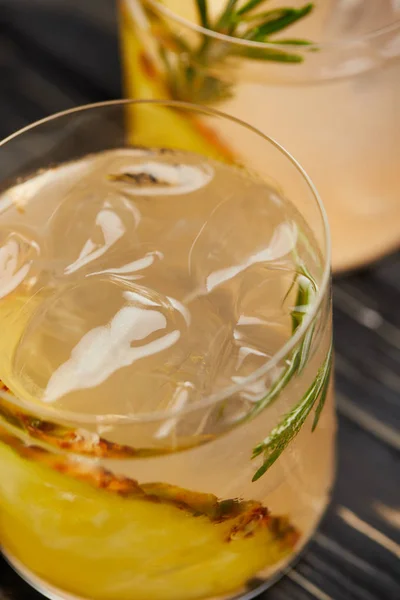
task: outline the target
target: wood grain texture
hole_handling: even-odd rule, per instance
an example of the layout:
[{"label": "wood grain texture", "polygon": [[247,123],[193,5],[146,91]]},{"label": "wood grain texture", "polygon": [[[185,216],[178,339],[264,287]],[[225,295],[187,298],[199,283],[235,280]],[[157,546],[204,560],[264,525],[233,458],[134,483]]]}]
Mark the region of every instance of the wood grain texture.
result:
[{"label": "wood grain texture", "polygon": [[[400,264],[399,252],[362,271],[339,278],[334,282],[334,313],[336,356],[336,383],[339,419],[339,436],[338,476],[331,506],[317,534],[295,569],[271,589],[260,596],[260,600],[400,600]],[[121,97],[115,7],[112,0],[0,0],[0,138],[5,136],[26,124],[54,112],[79,104]],[[0,558],[0,600],[40,600],[42,596],[31,590]]]}]

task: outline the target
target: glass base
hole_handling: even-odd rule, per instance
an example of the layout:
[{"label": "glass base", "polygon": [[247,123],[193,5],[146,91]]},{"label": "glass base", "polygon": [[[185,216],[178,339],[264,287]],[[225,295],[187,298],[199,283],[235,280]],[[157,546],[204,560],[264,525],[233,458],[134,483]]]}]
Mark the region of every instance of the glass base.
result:
[{"label": "glass base", "polygon": [[[16,573],[30,586],[49,600],[93,600],[88,598],[68,593],[50,584],[30,571],[19,561],[2,550],[2,554],[7,562]],[[244,591],[238,595],[234,596],[217,597],[206,599],[210,600],[251,600],[274,585],[282,577],[297,563],[309,542],[307,542],[291,560],[283,568],[279,570],[271,577],[266,580],[256,578],[249,583],[250,590]],[[136,600],[133,596],[131,600]]]}]

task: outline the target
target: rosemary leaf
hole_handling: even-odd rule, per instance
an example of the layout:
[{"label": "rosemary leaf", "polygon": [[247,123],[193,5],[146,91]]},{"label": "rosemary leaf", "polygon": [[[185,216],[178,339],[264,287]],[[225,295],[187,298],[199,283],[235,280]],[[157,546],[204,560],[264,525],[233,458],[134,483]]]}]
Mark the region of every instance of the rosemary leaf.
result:
[{"label": "rosemary leaf", "polygon": [[252,458],[255,458],[264,452],[264,458],[263,463],[255,473],[252,480],[253,482],[260,478],[274,463],[300,430],[318,399],[319,403],[317,408],[312,431],[318,422],[326,397],[329,384],[331,369],[332,347],[330,347],[326,358],[316,377],[300,401],[290,412],[285,415],[281,421],[262,442],[254,448]]},{"label": "rosemary leaf", "polygon": [[197,11],[199,16],[200,22],[203,27],[208,29],[210,24],[209,23],[208,13],[207,0],[196,0]]},{"label": "rosemary leaf", "polygon": [[[297,329],[302,323],[310,308],[315,298],[317,287],[313,278],[304,265],[302,265],[300,274],[296,279],[298,283],[298,292],[296,298],[296,306],[294,311],[292,311],[292,333],[294,334]],[[300,357],[297,374],[300,374],[308,361],[315,325],[313,322],[306,333],[300,347]]]},{"label": "rosemary leaf", "polygon": [[267,11],[257,13],[253,14],[249,14],[242,17],[242,22],[247,23],[255,22],[254,23],[253,27],[259,26],[276,20],[285,16],[290,12],[297,10],[292,8],[278,8]]},{"label": "rosemary leaf", "polygon": [[261,476],[265,474],[265,473],[268,469],[270,465],[269,466],[267,462],[264,462],[258,470],[257,470],[252,479],[252,482],[254,482],[258,480]]},{"label": "rosemary leaf", "polygon": [[251,11],[259,5],[268,0],[250,0],[239,9],[238,10],[236,14],[239,16],[243,15]]},{"label": "rosemary leaf", "polygon": [[297,375],[301,373],[306,365],[307,364],[310,352],[312,340],[314,333],[315,327],[315,323],[312,323],[309,328],[304,337],[303,341],[301,345],[300,359],[297,371]]},{"label": "rosemary leaf", "polygon": [[288,53],[281,50],[274,50],[267,48],[258,48],[245,47],[241,48],[238,48],[231,52],[231,54],[248,58],[254,60],[271,61],[285,63],[298,63],[303,62],[304,59],[301,55],[293,53]]},{"label": "rosemary leaf", "polygon": [[307,404],[302,404],[295,410],[286,416],[287,421],[283,423],[279,430],[271,432],[271,436],[264,442],[265,447],[264,451],[266,456],[265,457],[262,466],[257,470],[252,479],[253,482],[257,481],[276,461],[301,428],[312,407]]},{"label": "rosemary leaf", "polygon": [[[298,289],[294,308],[291,313],[292,319],[292,333],[294,333],[298,327],[302,324],[303,320],[310,308],[310,304],[313,302],[317,289],[316,284],[312,276],[306,269],[303,264],[298,271],[300,272],[295,275],[294,282],[298,282]],[[291,290],[294,284],[290,288]]]},{"label": "rosemary leaf", "polygon": [[268,40],[270,41],[267,43],[271,43],[279,45],[300,46],[309,46],[313,44],[313,43],[307,40],[300,39],[294,38],[291,39],[287,38],[288,39],[281,39],[273,41],[274,40]]},{"label": "rosemary leaf", "polygon": [[234,10],[236,4],[238,0],[228,0],[227,4],[225,8],[222,12],[217,22],[215,27],[215,31],[222,33],[231,33],[236,25],[236,14]]},{"label": "rosemary leaf", "polygon": [[330,359],[328,369],[322,390],[321,391],[319,402],[316,410],[312,427],[312,432],[314,431],[318,424],[320,416],[326,400],[327,394],[329,388],[331,369],[332,371],[332,362]]},{"label": "rosemary leaf", "polygon": [[267,37],[280,31],[295,23],[297,21],[303,18],[312,11],[313,7],[312,2],[299,9],[288,8],[286,9],[277,9],[264,14],[265,21],[253,29],[249,30],[245,35],[245,39],[253,41],[266,41]]}]

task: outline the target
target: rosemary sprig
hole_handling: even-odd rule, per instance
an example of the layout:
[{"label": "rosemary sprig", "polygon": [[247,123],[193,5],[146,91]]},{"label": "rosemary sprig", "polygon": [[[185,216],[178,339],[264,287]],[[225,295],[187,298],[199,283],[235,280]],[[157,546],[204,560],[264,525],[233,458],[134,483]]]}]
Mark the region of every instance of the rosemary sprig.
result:
[{"label": "rosemary sprig", "polygon": [[[298,348],[297,347],[291,356],[287,361],[286,367],[265,396],[256,403],[246,418],[253,417],[257,415],[276,400],[281,392],[288,384],[295,375],[301,372],[309,357],[310,348],[314,327],[311,325]],[[308,271],[305,266],[301,266],[296,274],[284,300],[291,292],[294,286],[297,285],[297,293],[295,302],[295,306],[291,313],[292,323],[292,336],[302,324],[314,300],[317,290],[316,282]]]},{"label": "rosemary sprig", "polygon": [[[221,67],[228,57],[238,56],[253,60],[292,63],[302,62],[303,54],[269,47],[257,48],[242,44],[228,43],[220,38],[201,34],[199,41],[194,44],[188,44],[163,21],[162,26],[163,33],[158,27],[156,37],[159,41],[159,54],[164,65],[166,82],[172,97],[181,100],[213,103],[230,97],[232,84],[215,73],[215,68]],[[284,8],[258,11],[269,0],[250,0],[238,8],[238,0],[228,0],[219,15],[211,19],[207,0],[195,0],[199,23],[205,28],[211,31],[247,41],[295,46],[306,46],[310,41],[298,39],[275,40],[274,36],[310,14],[314,7],[314,3],[308,3],[299,8]],[[167,53],[173,56],[168,58]]]},{"label": "rosemary sprig", "polygon": [[252,458],[256,457],[263,453],[263,462],[254,475],[252,481],[258,480],[272,465],[278,458],[292,440],[298,433],[319,397],[319,403],[315,415],[312,431],[314,431],[319,419],[326,397],[328,389],[331,369],[331,360],[332,348],[330,347],[326,358],[319,370],[316,377],[300,401],[290,412],[286,414],[282,420],[271,432],[265,439],[254,448]]},{"label": "rosemary sprig", "polygon": [[[215,32],[250,41],[269,43],[274,42],[271,36],[284,30],[311,13],[314,7],[314,3],[308,3],[299,8],[281,8],[258,12],[253,11],[269,0],[254,0],[247,3],[240,8],[237,8],[238,0],[228,0],[220,15],[213,22],[208,18],[207,0],[196,0],[197,9],[201,24],[207,23],[206,28]],[[219,44],[228,45],[215,38],[208,38],[208,44]],[[307,41],[294,39],[292,43],[297,44],[309,43]],[[235,53],[235,48],[226,47],[227,54]],[[246,48],[242,48],[241,54],[246,56]],[[203,51],[204,39],[199,49]],[[268,60],[268,50],[264,55]]]},{"label": "rosemary sprig", "polygon": [[[312,427],[312,431],[316,429],[326,399],[330,377],[332,361],[332,346],[331,344],[326,357],[315,378],[301,399],[290,412],[285,415],[280,422],[263,441],[254,447],[252,457],[253,459],[263,454],[263,462],[251,480],[256,481],[268,470],[299,431],[318,400]],[[266,396],[256,404],[251,413],[253,417],[275,401],[280,393],[294,377],[300,374],[308,362],[315,325],[311,324],[301,343],[289,359],[286,368],[271,388]],[[317,285],[305,266],[302,265],[286,295],[291,293],[294,285],[298,285],[295,307],[291,314],[292,318],[292,333],[294,334],[301,325],[313,302],[317,291]]]}]

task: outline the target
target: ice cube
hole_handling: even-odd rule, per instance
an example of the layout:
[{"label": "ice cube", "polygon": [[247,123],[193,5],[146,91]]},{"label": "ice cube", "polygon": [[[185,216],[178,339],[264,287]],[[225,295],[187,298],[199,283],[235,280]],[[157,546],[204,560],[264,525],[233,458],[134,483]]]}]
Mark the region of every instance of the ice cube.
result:
[{"label": "ice cube", "polygon": [[19,286],[24,285],[27,290],[31,289],[37,281],[39,270],[38,266],[35,262],[38,258],[40,254],[40,249],[39,244],[30,233],[6,228],[0,228],[0,299],[5,297],[16,290]]},{"label": "ice cube", "polygon": [[64,265],[60,275],[70,275],[80,272],[84,274],[101,270],[111,266],[115,263],[114,254],[126,251],[127,246],[133,247],[138,241],[135,233],[141,217],[140,213],[133,203],[128,201],[116,191],[111,193],[99,184],[89,191],[86,190],[69,196],[60,204],[49,225],[51,237],[53,241],[53,255]]},{"label": "ice cube", "polygon": [[[148,378],[170,375],[165,370],[165,365],[172,355],[178,364],[183,358],[178,342],[189,324],[190,317],[184,307],[177,302],[141,286],[111,277],[97,278],[93,277],[64,288],[51,300],[45,300],[33,316],[20,341],[15,353],[13,365],[14,377],[19,379],[27,391],[46,403],[57,403],[71,410],[101,414],[125,413],[128,408],[130,412],[138,408],[143,409],[143,394],[139,389]],[[161,402],[158,397],[150,397],[156,386],[152,384],[145,393],[149,411]]]},{"label": "ice cube", "polygon": [[126,193],[133,196],[173,196],[187,194],[200,189],[207,185],[212,180],[213,172],[211,165],[205,164],[201,167],[187,164],[178,164],[179,155],[173,155],[174,164],[168,164],[169,154],[164,155],[164,162],[158,156],[157,161],[151,160],[133,161],[128,154],[123,165],[119,165],[117,170],[112,173],[112,180],[122,185]]},{"label": "ice cube", "polygon": [[189,255],[189,269],[196,274],[199,287],[206,294],[214,289],[240,277],[250,266],[281,260],[289,256],[297,242],[297,230],[293,221],[287,219],[280,207],[268,200],[265,185],[258,190],[256,185],[251,190],[251,197],[232,197],[221,202],[211,214],[195,240]]}]

